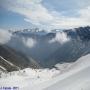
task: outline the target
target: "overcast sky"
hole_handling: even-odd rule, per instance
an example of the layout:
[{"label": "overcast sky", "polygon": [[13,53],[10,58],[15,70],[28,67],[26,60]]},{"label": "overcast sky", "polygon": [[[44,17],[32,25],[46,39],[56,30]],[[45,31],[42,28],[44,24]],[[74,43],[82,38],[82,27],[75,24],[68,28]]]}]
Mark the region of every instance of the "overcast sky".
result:
[{"label": "overcast sky", "polygon": [[59,29],[66,28],[72,28],[81,26],[85,26],[90,25],[90,0],[0,0],[0,28],[7,28],[5,29],[14,28],[27,28],[35,26],[37,27],[44,28],[61,28]]}]

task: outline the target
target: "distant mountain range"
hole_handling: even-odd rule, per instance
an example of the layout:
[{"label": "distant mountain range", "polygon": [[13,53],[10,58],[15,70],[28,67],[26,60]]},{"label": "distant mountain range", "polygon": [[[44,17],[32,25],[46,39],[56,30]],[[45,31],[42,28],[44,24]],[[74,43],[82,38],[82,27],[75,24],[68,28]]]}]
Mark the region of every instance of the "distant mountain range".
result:
[{"label": "distant mountain range", "polygon": [[[79,58],[86,54],[90,53],[90,27],[88,26],[86,27],[82,27],[66,30],[58,30],[60,29],[53,30],[50,32],[45,32],[45,30],[39,30],[38,28],[33,30],[33,29],[30,30],[28,29],[12,31],[8,31],[13,34],[12,35],[11,39],[8,43],[4,45],[0,45],[0,66],[5,67],[8,71],[15,70],[27,67],[38,68],[48,68],[46,67],[52,68],[55,64],[60,63],[73,62],[77,60]],[[8,61],[15,65],[13,66],[4,61],[3,58]]]}]

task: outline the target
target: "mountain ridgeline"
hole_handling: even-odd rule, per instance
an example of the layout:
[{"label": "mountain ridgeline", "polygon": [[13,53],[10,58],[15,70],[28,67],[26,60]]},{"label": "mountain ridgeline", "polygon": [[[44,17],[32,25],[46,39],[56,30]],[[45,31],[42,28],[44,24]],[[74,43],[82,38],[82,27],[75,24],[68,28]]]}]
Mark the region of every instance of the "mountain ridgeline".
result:
[{"label": "mountain ridgeline", "polygon": [[[79,58],[86,54],[90,53],[90,28],[88,25],[87,27],[83,27],[66,30],[60,31],[62,30],[53,30],[50,32],[49,33],[44,31],[39,31],[38,29],[32,30],[26,29],[19,31],[10,31],[11,34],[12,32],[12,36],[10,41],[4,45],[0,45],[0,66],[4,67],[9,71],[20,69],[28,67],[37,68],[50,68],[54,67],[57,63],[69,63],[74,62]],[[4,61],[6,60],[8,61],[14,65],[12,65],[8,64],[8,63]],[[2,59],[6,59],[4,60]]]}]

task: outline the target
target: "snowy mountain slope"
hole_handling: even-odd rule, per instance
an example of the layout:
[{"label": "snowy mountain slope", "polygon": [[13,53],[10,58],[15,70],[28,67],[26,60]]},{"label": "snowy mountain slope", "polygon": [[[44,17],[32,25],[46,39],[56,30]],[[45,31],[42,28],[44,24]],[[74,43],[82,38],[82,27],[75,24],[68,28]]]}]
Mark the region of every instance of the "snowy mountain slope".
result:
[{"label": "snowy mountain slope", "polygon": [[[20,71],[8,73],[9,74],[2,74],[1,78],[0,79],[0,86],[11,86],[11,87],[15,86],[19,88],[19,90],[90,90],[90,54],[85,56],[84,56],[79,59],[75,62],[71,64],[69,68],[67,70],[67,67],[63,69],[66,69],[62,74],[59,66],[59,70],[53,69],[49,70],[51,69],[32,69],[28,68]],[[6,83],[7,82],[9,83]]]},{"label": "snowy mountain slope", "polygon": [[[37,85],[36,89],[37,87],[37,90],[89,90],[90,90],[90,54],[86,56],[84,56],[74,63],[72,65],[70,70],[70,67],[68,72],[64,72],[64,73],[56,77],[55,77],[52,79],[44,83],[40,84],[40,86]],[[33,90],[36,90],[34,87],[33,86]]]},{"label": "snowy mountain slope", "polygon": [[90,67],[89,67],[87,68],[86,68],[74,74],[73,74],[66,78],[60,81],[59,81],[53,85],[52,84],[49,88],[48,86],[46,89],[43,90],[90,90]]},{"label": "snowy mountain slope", "polygon": [[29,88],[28,87],[30,88],[33,87],[33,86],[44,82],[49,80],[55,75],[59,73],[60,72],[54,69],[51,70],[47,69],[42,70],[44,69],[37,69],[33,70],[35,69],[26,68],[26,69],[20,71],[16,71],[8,73],[7,74],[3,73],[1,75],[0,82],[0,86],[7,86],[5,87],[11,86],[11,87],[15,86],[20,88],[20,90],[29,90],[25,88]]},{"label": "snowy mountain slope", "polygon": [[74,63],[73,63],[71,67],[71,70],[68,74],[69,76],[66,75],[66,77],[64,79],[60,80],[59,81],[60,77],[57,78],[57,82],[53,84],[49,87],[44,90],[90,90],[90,54],[85,56],[84,56]]}]

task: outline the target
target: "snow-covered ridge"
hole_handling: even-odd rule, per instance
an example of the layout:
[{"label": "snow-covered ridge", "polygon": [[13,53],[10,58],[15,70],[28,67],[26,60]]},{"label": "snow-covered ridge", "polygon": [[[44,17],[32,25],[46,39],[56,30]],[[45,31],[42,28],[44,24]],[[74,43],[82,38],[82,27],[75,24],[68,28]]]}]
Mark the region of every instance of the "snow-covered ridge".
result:
[{"label": "snow-covered ridge", "polygon": [[2,66],[0,66],[0,70],[1,69],[5,71],[7,70]]},{"label": "snow-covered ridge", "polygon": [[0,57],[0,58],[8,64],[12,66],[14,66],[14,64],[13,64],[9,61],[8,61],[1,56]]}]

